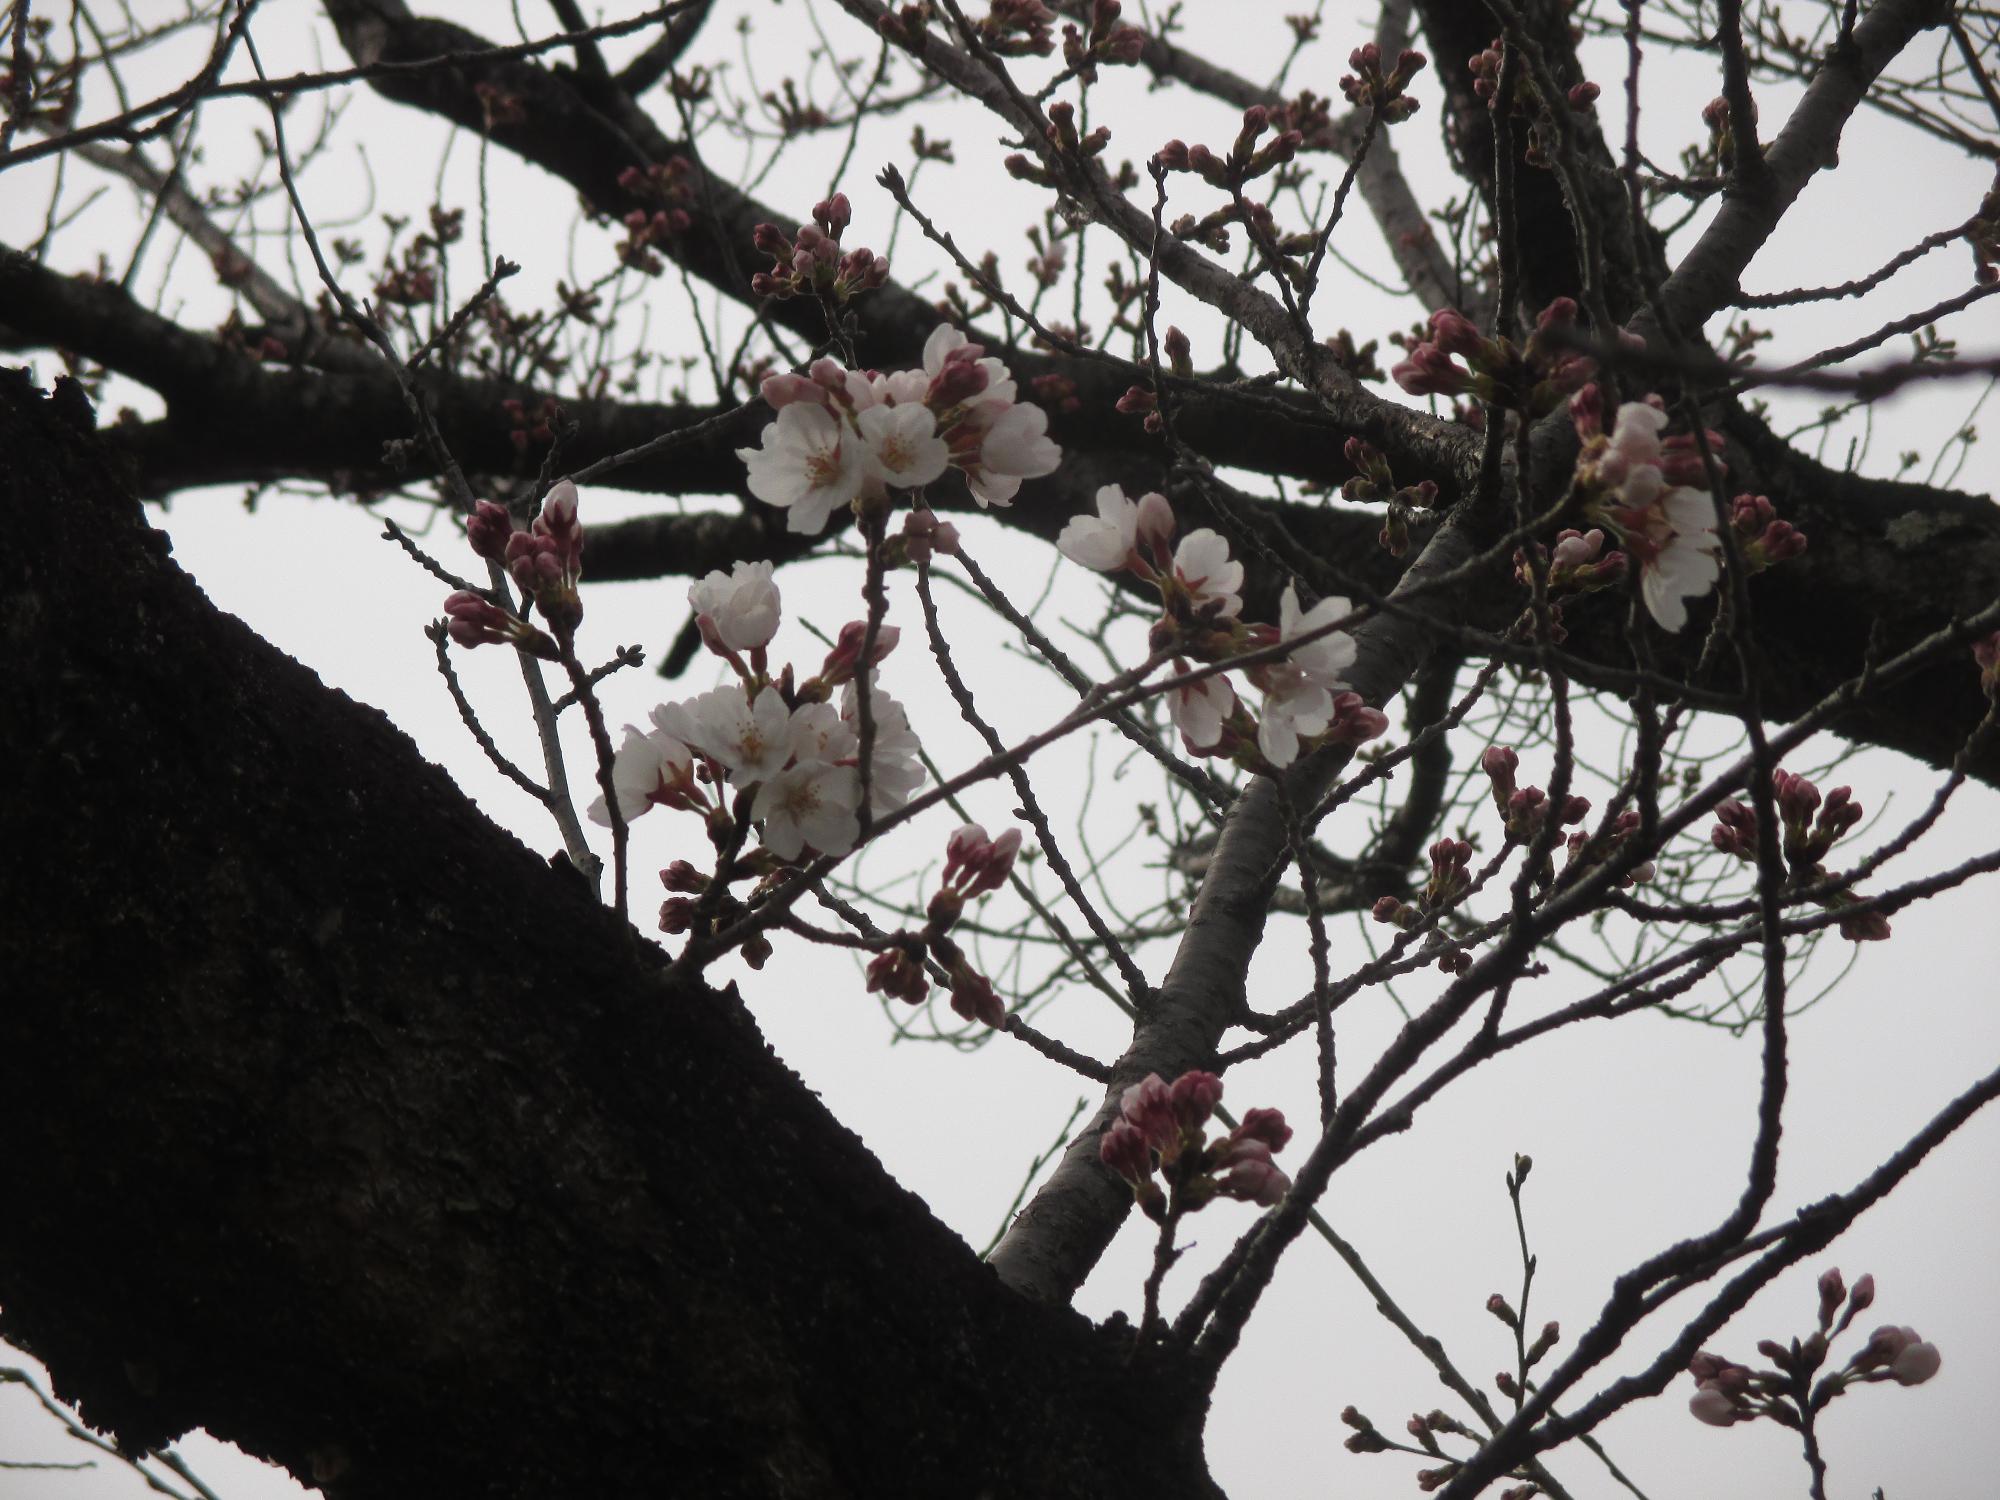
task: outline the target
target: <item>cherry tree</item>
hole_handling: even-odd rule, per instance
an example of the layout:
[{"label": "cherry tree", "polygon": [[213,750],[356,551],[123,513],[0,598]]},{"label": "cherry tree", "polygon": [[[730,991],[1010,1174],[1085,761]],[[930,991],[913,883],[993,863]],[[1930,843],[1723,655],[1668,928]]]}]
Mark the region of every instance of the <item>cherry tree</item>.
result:
[{"label": "cherry tree", "polygon": [[[1968,1354],[1831,1248],[2000,1092],[2000,1069],[1937,1088],[1897,1137],[1781,1187],[1812,1001],[2000,865],[1967,810],[2000,776],[2000,519],[1977,493],[1976,415],[2000,363],[1958,343],[2000,281],[2000,17],[1970,3],[1410,3],[1243,18],[1249,7],[834,0],[422,11],[398,0],[57,7],[18,0],[7,10],[0,327],[32,371],[6,374],[6,906],[0,1095],[11,1172],[0,1242],[0,1330],[156,1489],[206,1492],[166,1444],[199,1425],[338,1495],[661,1489],[703,1494],[1213,1494],[1206,1419],[1303,1257],[1328,1249],[1444,1403],[1399,1421],[1385,1370],[1324,1354],[1338,1396],[1289,1463],[1448,1496],[1644,1492],[1617,1449],[1628,1413],[1663,1396],[1692,1445],[1782,1428],[1797,1487],[1818,1498],[1871,1482],[1830,1462],[1829,1434]],[[1392,1149],[1447,1163],[1472,1147],[1452,1103],[1516,1061],[1664,1022],[1740,1036],[1744,1088],[1689,1106],[1749,1122],[1727,1160],[1689,1145],[1712,1193],[1550,1316],[1530,1142],[1505,1142],[1488,1216],[1512,1238],[1505,1293],[1454,1288],[1499,1351],[1436,1336],[1411,1288],[1329,1222],[1329,1205]],[[755,1022],[807,996],[959,1064],[1003,1054],[1084,1091],[1055,1144],[1010,1140],[1018,1196],[983,1251],[945,1227],[769,1049]],[[305,495],[332,496],[382,534],[375,563],[306,579],[278,613],[362,635],[382,674],[423,672],[480,806],[395,729],[209,603],[140,509],[221,485],[249,496],[241,549]],[[1876,261],[1824,245],[1825,286],[1800,271],[1816,193],[1887,194],[1843,153],[1877,139],[1923,166],[1935,222],[1892,225]],[[427,590],[426,627],[383,632],[391,572]],[[1900,757],[1893,809],[1848,764],[1874,750]]]}]

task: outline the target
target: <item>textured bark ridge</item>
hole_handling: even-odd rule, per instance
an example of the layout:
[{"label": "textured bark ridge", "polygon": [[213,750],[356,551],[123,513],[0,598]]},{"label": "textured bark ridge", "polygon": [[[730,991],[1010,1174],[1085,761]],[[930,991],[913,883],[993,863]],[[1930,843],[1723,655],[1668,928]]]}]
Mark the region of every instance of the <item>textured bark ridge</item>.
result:
[{"label": "textured bark ridge", "polygon": [[0,839],[0,971],[1,1331],[48,1362],[61,1392],[130,1445],[156,1444],[200,1423],[341,1496],[648,1494],[723,1496],[1214,1494],[1198,1450],[1202,1399],[1169,1372],[1128,1367],[1122,1344],[1068,1312],[1015,1298],[774,1059],[733,995],[665,984],[657,966],[579,886],[490,824],[381,716],[333,691],[207,603],[113,479],[76,417],[13,374],[0,377],[0,509],[11,538],[0,598]]}]

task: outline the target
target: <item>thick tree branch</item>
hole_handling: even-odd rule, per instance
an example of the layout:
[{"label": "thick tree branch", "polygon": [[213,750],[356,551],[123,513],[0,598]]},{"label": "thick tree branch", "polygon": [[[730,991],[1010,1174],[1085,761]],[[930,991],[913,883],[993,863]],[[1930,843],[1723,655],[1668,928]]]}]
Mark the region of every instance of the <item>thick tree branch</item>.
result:
[{"label": "thick tree branch", "polygon": [[61,1393],[129,1446],[154,1446],[196,1423],[351,1497],[653,1492],[663,1483],[714,1496],[987,1492],[1089,1496],[1213,1493],[1198,1456],[1199,1401],[1068,1314],[1014,1298],[773,1059],[733,996],[665,983],[581,885],[488,824],[404,738],[206,604],[83,438],[14,375],[0,395],[0,506],[17,541],[0,613],[0,748],[17,771],[0,797],[0,835],[60,858],[5,864],[0,957],[22,1002],[0,1009],[0,1133],[12,1164],[0,1249],[4,1333],[48,1362]]}]

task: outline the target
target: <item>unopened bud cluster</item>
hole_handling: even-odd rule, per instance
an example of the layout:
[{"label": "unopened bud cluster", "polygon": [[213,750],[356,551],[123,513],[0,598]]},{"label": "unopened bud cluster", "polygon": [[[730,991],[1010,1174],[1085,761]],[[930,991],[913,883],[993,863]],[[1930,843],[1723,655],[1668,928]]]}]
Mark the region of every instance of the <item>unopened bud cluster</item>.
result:
[{"label": "unopened bud cluster", "polygon": [[1287,111],[1254,104],[1244,112],[1239,133],[1226,153],[1216,153],[1209,146],[1172,139],[1153,156],[1156,172],[1189,173],[1230,194],[1230,202],[1200,218],[1184,213],[1169,225],[1176,238],[1199,243],[1220,254],[1230,247],[1229,224],[1240,223],[1294,284],[1304,284],[1306,259],[1314,247],[1314,236],[1304,233],[1280,234],[1268,204],[1244,196],[1243,189],[1251,182],[1292,161],[1304,143],[1303,132],[1285,125]]},{"label": "unopened bud cluster", "polygon": [[851,202],[843,192],[814,205],[811,224],[802,225],[790,241],[774,223],[760,223],[752,233],[755,250],[772,258],[773,269],[752,274],[751,289],[756,296],[783,299],[799,296],[821,296],[842,304],[861,292],[880,286],[889,276],[888,260],[865,248],[844,249],[839,241],[852,216]]},{"label": "unopened bud cluster", "polygon": [[[1513,108],[1529,117],[1530,124],[1523,158],[1529,165],[1546,169],[1552,165],[1551,145],[1560,135],[1555,111],[1579,115],[1593,112],[1602,89],[1595,82],[1581,81],[1565,89],[1560,102],[1545,98],[1527,69],[1518,69],[1513,92]],[[1507,42],[1498,36],[1485,49],[1468,59],[1467,67],[1473,78],[1473,91],[1491,107],[1497,105],[1500,76],[1506,60]]]},{"label": "unopened bud cluster", "polygon": [[1219,1196],[1270,1206],[1280,1201],[1291,1181],[1271,1158],[1291,1140],[1292,1132],[1277,1108],[1252,1108],[1232,1131],[1211,1141],[1206,1129],[1223,1094],[1223,1083],[1215,1074],[1197,1070],[1184,1073],[1170,1085],[1154,1073],[1124,1090],[1119,1117],[1100,1139],[1100,1159],[1130,1185],[1139,1208],[1158,1224],[1200,1209]]},{"label": "unopened bud cluster", "polygon": [[[573,634],[583,615],[578,590],[584,539],[574,484],[564,479],[551,488],[531,529],[518,531],[506,509],[490,501],[479,501],[466,521],[467,541],[476,555],[501,565],[562,640]],[[540,658],[558,659],[558,646],[523,617],[512,615],[481,592],[460,589],[445,601],[446,628],[452,640],[469,648],[484,644],[510,644]]]},{"label": "unopened bud cluster", "polygon": [[1391,376],[1402,389],[1412,395],[1468,396],[1519,413],[1531,420],[1551,413],[1594,376],[1595,362],[1575,350],[1569,334],[1578,321],[1578,305],[1568,297],[1557,297],[1542,310],[1525,347],[1506,339],[1486,337],[1470,319],[1450,308],[1432,313],[1429,338],[1410,345],[1405,359],[1392,367]]},{"label": "unopened bud cluster", "polygon": [[1086,83],[1096,82],[1096,69],[1100,66],[1128,66],[1136,64],[1142,55],[1146,38],[1137,28],[1121,23],[1122,7],[1119,0],[1093,0],[1087,33],[1074,25],[1064,25],[1062,50],[1066,66]]},{"label": "unopened bud cluster", "polygon": [[966,902],[1001,888],[1010,875],[1023,840],[1018,828],[1009,828],[993,839],[980,824],[965,824],[948,837],[945,868],[938,889],[929,902],[923,930],[892,935],[867,967],[867,989],[914,1005],[922,1003],[931,989],[925,955],[944,971],[953,1010],[962,1017],[998,1030],[1006,1025],[1006,1005],[986,975],[979,971],[949,934],[962,913]]},{"label": "unopened bud cluster", "polygon": [[[1795,890],[1822,886],[1828,878],[1823,864],[1833,845],[1862,821],[1863,811],[1847,786],[1836,787],[1823,797],[1815,784],[1804,777],[1777,767],[1772,773],[1771,788],[1780,823],[1782,856],[1788,871],[1788,885]],[[1717,850],[1753,864],[1757,857],[1758,821],[1755,809],[1733,798],[1719,803],[1709,841]],[[1890,936],[1890,923],[1879,911],[1865,910],[1842,916],[1837,926],[1842,936],[1856,942],[1882,940]],[[1827,910],[1841,912],[1861,900],[1848,886],[1813,896]]]},{"label": "unopened bud cluster", "polygon": [[665,266],[655,247],[666,246],[692,228],[692,211],[697,203],[693,167],[685,157],[675,157],[664,163],[625,168],[618,176],[618,186],[638,204],[623,215],[626,237],[617,247],[622,262],[648,275],[659,275]]},{"label": "unopened bud cluster", "polygon": [[1374,110],[1384,123],[1393,124],[1407,119],[1420,108],[1419,101],[1406,95],[1407,86],[1428,64],[1428,58],[1421,52],[1411,49],[1400,52],[1392,69],[1385,74],[1382,68],[1382,50],[1375,42],[1368,42],[1350,52],[1349,63],[1354,72],[1341,78],[1340,85],[1344,97],[1354,106]]},{"label": "unopened bud cluster", "polygon": [[1816,1328],[1802,1339],[1759,1341],[1758,1351],[1771,1365],[1757,1370],[1706,1350],[1694,1356],[1688,1368],[1698,1387],[1689,1404],[1692,1415],[1708,1425],[1730,1426],[1762,1417],[1804,1431],[1831,1400],[1857,1385],[1886,1382],[1912,1387],[1930,1380],[1942,1366],[1939,1350],[1907,1326],[1877,1326],[1864,1345],[1843,1365],[1822,1375],[1832,1344],[1875,1299],[1874,1277],[1864,1274],[1849,1290],[1837,1268],[1830,1268],[1818,1279]]}]

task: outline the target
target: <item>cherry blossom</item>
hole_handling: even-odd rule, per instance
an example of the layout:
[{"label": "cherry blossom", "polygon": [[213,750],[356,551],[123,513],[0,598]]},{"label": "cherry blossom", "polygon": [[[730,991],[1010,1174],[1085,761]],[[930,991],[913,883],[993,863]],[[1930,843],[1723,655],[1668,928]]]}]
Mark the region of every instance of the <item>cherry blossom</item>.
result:
[{"label": "cherry blossom", "polygon": [[1021,830],[1011,827],[1004,830],[998,838],[991,838],[982,824],[968,823],[956,830],[946,842],[947,862],[941,880],[942,885],[964,898],[982,895],[998,889],[1011,871],[1022,842]]},{"label": "cherry blossom", "polygon": [[796,400],[780,409],[776,420],[764,429],[761,448],[739,448],[736,456],[747,464],[750,493],[765,503],[788,511],[787,529],[793,533],[816,534],[824,529],[834,510],[853,501],[860,494],[867,476],[866,447],[830,409]]},{"label": "cherry blossom", "polygon": [[821,702],[804,703],[793,710],[787,731],[790,751],[798,761],[820,760],[830,762],[850,761],[858,751],[858,740],[854,731],[830,704]]},{"label": "cherry blossom", "polygon": [[1113,572],[1128,566],[1146,568],[1139,551],[1142,545],[1164,546],[1171,538],[1175,523],[1169,503],[1159,493],[1148,493],[1135,502],[1127,498],[1121,487],[1113,483],[1099,488],[1096,498],[1098,516],[1073,516],[1057,539],[1058,550],[1073,561],[1099,572]]},{"label": "cherry blossom", "polygon": [[791,756],[791,712],[775,688],[766,686],[750,704],[739,686],[724,686],[682,703],[664,705],[654,716],[659,727],[700,753],[722,764],[735,786],[748,786],[776,774]]},{"label": "cherry blossom", "polygon": [[978,440],[975,454],[960,450],[958,461],[965,472],[973,497],[982,508],[1010,505],[1023,480],[1052,474],[1061,460],[1061,449],[1046,436],[1047,414],[1032,403],[1011,403],[988,398],[977,403],[967,421],[966,432]]},{"label": "cherry blossom", "polygon": [[803,760],[763,781],[752,804],[752,818],[760,823],[764,844],[781,859],[796,859],[808,844],[820,854],[843,854],[852,848],[860,832],[856,812],[861,794],[856,769],[817,760]]},{"label": "cherry blossom", "polygon": [[[871,678],[870,711],[874,726],[870,766],[870,811],[876,817],[904,806],[923,783],[926,774],[920,756],[921,744],[909,725],[905,709]],[[856,683],[849,682],[843,692],[841,718],[856,737],[858,755],[859,701]]]},{"label": "cherry blossom", "polygon": [[1613,432],[1588,443],[1578,471],[1585,480],[1612,489],[1602,502],[1602,513],[1619,532],[1626,551],[1640,567],[1641,596],[1649,612],[1664,629],[1677,632],[1687,624],[1687,600],[1709,593],[1720,575],[1714,509],[1705,491],[1667,481],[1669,467],[1678,475],[1686,467],[1682,451],[1669,455],[1660,434],[1668,419],[1663,409],[1645,402],[1630,402],[1620,406]]},{"label": "cherry blossom", "polygon": [[1713,505],[1707,493],[1688,487],[1665,488],[1657,469],[1646,465],[1630,473],[1621,492],[1622,505],[1612,514],[1625,531],[1625,547],[1640,565],[1641,595],[1649,612],[1663,628],[1676,633],[1687,626],[1687,600],[1709,593],[1719,576],[1719,541],[1715,534]]},{"label": "cherry blossom", "polygon": [[937,435],[935,418],[922,404],[904,405],[878,405],[858,414],[856,421],[865,445],[863,456],[869,475],[897,488],[917,488],[938,478],[948,466],[949,448]]},{"label": "cherry blossom", "polygon": [[[1301,644],[1287,654],[1286,661],[1298,667],[1315,684],[1333,691],[1345,686],[1341,674],[1354,663],[1358,648],[1352,636],[1343,631],[1333,631]],[[1300,611],[1295,586],[1288,582],[1280,598],[1279,639],[1285,643],[1324,628],[1354,612],[1349,600],[1338,596],[1327,596],[1305,613]]]},{"label": "cherry blossom", "polygon": [[1214,618],[1233,618],[1240,614],[1242,603],[1239,592],[1245,576],[1242,564],[1230,558],[1227,541],[1213,529],[1204,528],[1191,532],[1183,538],[1173,557],[1174,576],[1189,595],[1196,609]]},{"label": "cherry blossom", "polygon": [[[628,724],[623,742],[613,758],[612,779],[620,814],[628,823],[655,806],[692,806],[693,782],[692,754],[684,743],[662,729],[648,732]],[[606,800],[601,796],[587,809],[589,819],[609,827],[611,820]]]},{"label": "cherry blossom", "polygon": [[1266,669],[1266,689],[1258,727],[1258,749],[1273,768],[1284,769],[1297,758],[1301,741],[1323,733],[1331,722],[1334,696],[1324,687],[1312,681],[1301,669],[1289,663]]},{"label": "cherry blossom", "polygon": [[[1218,673],[1172,689],[1168,699],[1169,714],[1190,753],[1199,754],[1210,752],[1219,746],[1225,723],[1236,711],[1237,697],[1226,675]],[[1186,665],[1176,662],[1177,671],[1186,671]]]},{"label": "cherry blossom", "polygon": [[775,634],[781,613],[780,595],[773,578],[773,562],[737,562],[730,574],[714,570],[688,589],[688,599],[699,620],[705,622],[704,636],[711,627],[723,645],[736,652],[766,647]]},{"label": "cherry blossom", "polygon": [[964,332],[949,323],[940,323],[927,338],[923,354],[923,369],[928,382],[935,387],[946,374],[948,365],[969,361],[985,378],[985,384],[979,392],[986,400],[1014,403],[1017,388],[1002,361],[989,356],[983,358],[983,346],[971,344]]}]

